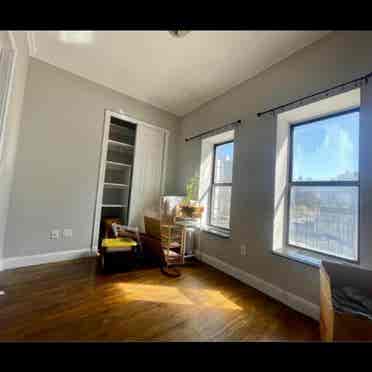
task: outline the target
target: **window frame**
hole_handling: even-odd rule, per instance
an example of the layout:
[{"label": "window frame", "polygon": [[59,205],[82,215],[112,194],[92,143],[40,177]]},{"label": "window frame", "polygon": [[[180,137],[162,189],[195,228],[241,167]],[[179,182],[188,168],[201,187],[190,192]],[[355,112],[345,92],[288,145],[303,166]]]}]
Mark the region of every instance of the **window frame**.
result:
[{"label": "window frame", "polygon": [[[231,213],[230,213],[229,218],[229,228],[225,228],[220,226],[213,225],[211,222],[212,216],[213,192],[215,187],[222,186],[230,186],[232,191],[232,180],[231,183],[227,183],[215,182],[215,171],[216,151],[217,147],[231,143],[234,145],[234,139],[231,140],[226,141],[219,143],[214,143],[213,146],[213,156],[212,167],[211,184],[208,203],[208,211],[209,209],[208,218],[208,226],[221,231],[229,233],[231,230]],[[234,165],[234,155],[233,157],[233,167]],[[231,203],[230,205],[230,212],[231,212]]]},{"label": "window frame", "polygon": [[[360,216],[361,212],[360,203],[360,132],[359,130],[358,147],[358,181],[292,181],[293,177],[293,133],[295,128],[301,126],[306,125],[326,119],[343,115],[354,112],[359,112],[360,116],[360,107],[355,108],[344,110],[334,113],[317,117],[312,119],[290,124],[289,127],[289,142],[288,159],[287,190],[286,194],[287,198],[286,207],[286,214],[285,233],[286,245],[291,248],[302,250],[316,254],[356,264],[360,264]],[[356,259],[345,258],[334,254],[322,252],[317,250],[290,244],[289,239],[290,213],[291,189],[295,186],[319,186],[326,187],[328,186],[357,187],[358,193],[358,199],[357,203],[358,207],[357,220],[357,236]]]}]

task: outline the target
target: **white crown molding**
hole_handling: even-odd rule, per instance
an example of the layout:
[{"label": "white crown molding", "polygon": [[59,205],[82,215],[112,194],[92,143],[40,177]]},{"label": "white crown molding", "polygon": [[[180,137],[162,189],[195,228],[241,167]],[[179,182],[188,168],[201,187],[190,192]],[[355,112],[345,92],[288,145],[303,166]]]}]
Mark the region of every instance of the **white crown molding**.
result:
[{"label": "white crown molding", "polygon": [[91,250],[89,249],[85,249],[81,250],[71,250],[44,254],[28,256],[6,258],[0,261],[0,271],[3,270],[42,264],[47,263],[69,260],[90,256]]},{"label": "white crown molding", "polygon": [[250,286],[283,303],[289,307],[314,319],[319,321],[320,315],[320,310],[319,306],[308,301],[303,298],[286,291],[278,287],[240,269],[224,262],[217,258],[201,252],[199,250],[195,252],[197,258],[204,262]]},{"label": "white crown molding", "polygon": [[36,44],[36,40],[35,31],[26,31],[28,48],[29,50],[29,55],[33,57],[34,55],[35,57],[37,49]]}]

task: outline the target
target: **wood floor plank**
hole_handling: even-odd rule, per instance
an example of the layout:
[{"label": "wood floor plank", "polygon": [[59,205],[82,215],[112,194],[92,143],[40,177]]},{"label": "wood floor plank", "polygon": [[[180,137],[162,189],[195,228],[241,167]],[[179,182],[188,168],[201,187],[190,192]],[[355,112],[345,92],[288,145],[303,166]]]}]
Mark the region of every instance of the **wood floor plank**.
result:
[{"label": "wood floor plank", "polygon": [[317,322],[291,309],[258,291],[204,264],[197,262],[181,268],[182,276],[177,278],[170,278],[161,274],[159,268],[144,268],[104,275],[99,272],[96,261],[91,258],[62,262],[0,272],[0,287],[6,294],[0,297],[0,341],[18,340],[27,341],[235,341],[298,341],[319,340],[319,328]]}]

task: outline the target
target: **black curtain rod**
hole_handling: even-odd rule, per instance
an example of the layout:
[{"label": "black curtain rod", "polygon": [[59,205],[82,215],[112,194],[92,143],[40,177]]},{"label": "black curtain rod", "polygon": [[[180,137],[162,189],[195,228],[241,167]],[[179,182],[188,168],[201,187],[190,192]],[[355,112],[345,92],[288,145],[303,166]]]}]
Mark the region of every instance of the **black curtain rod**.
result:
[{"label": "black curtain rod", "polygon": [[194,139],[198,138],[210,133],[217,131],[226,127],[238,124],[242,123],[241,122],[241,120],[237,120],[237,121],[224,125],[220,127],[209,130],[197,135],[191,137],[185,138],[186,143],[187,142]]},{"label": "black curtain rod", "polygon": [[268,110],[261,112],[257,113],[258,118],[259,117],[263,115],[283,108],[294,104],[302,101],[306,99],[314,97],[328,92],[345,86],[360,81],[364,80],[368,83],[368,78],[372,77],[372,72],[368,74],[361,77],[332,87],[312,94],[301,98],[290,102],[286,104],[278,106]]}]

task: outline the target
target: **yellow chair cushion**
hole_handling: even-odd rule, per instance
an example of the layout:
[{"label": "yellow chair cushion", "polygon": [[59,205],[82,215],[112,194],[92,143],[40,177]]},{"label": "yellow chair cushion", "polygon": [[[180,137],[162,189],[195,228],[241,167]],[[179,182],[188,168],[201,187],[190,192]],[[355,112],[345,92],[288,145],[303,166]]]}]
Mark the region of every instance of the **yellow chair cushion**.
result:
[{"label": "yellow chair cushion", "polygon": [[114,238],[110,239],[110,238],[103,239],[102,243],[102,247],[104,247],[108,250],[113,249],[121,249],[126,250],[130,249],[135,246],[137,246],[137,242],[130,238],[122,237],[118,237],[120,238]]}]

